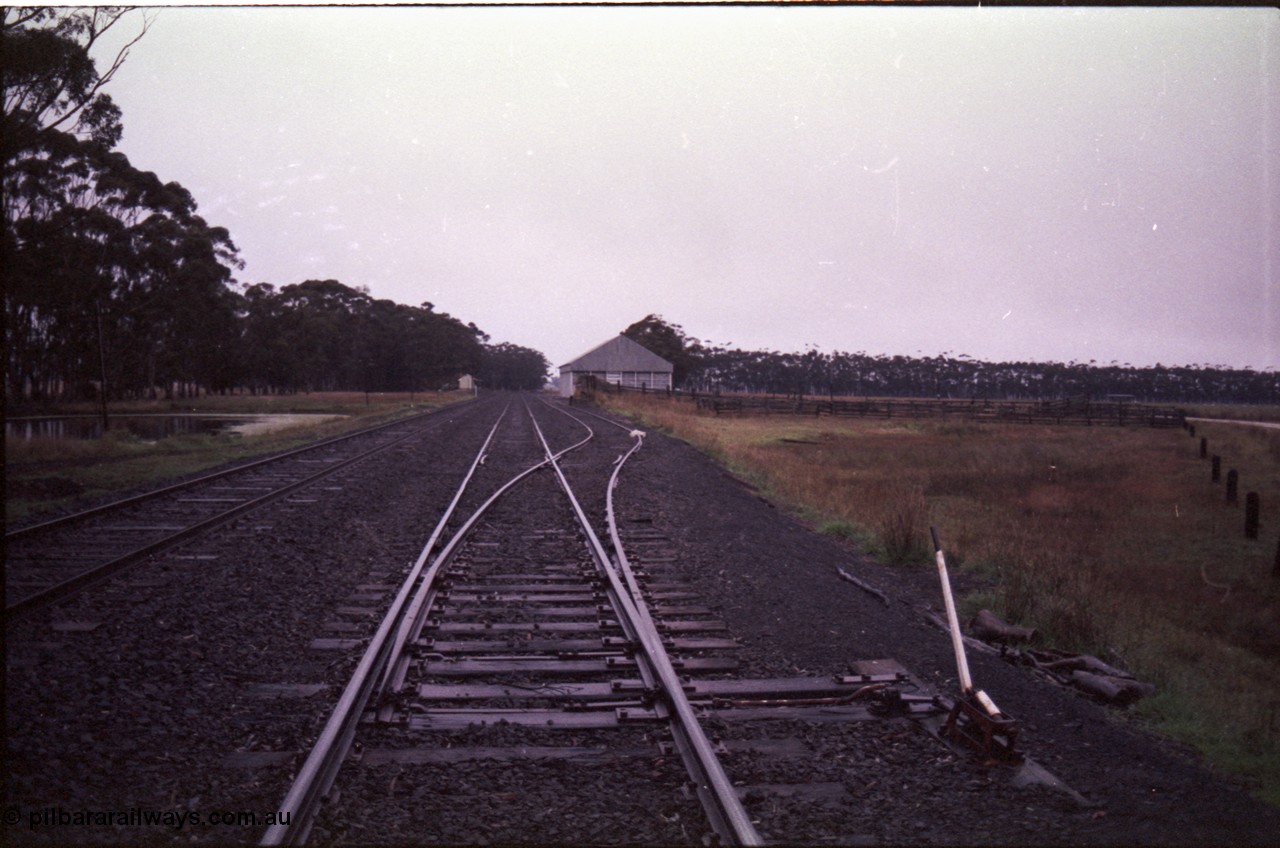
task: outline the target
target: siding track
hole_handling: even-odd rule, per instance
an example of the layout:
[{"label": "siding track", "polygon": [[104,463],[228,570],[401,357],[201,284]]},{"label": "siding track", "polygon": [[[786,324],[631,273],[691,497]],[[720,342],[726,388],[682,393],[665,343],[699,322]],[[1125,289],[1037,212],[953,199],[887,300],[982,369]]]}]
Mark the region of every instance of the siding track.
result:
[{"label": "siding track", "polygon": [[[500,416],[451,505],[412,570],[280,809],[291,813],[290,825],[272,827],[264,836],[264,845],[305,840],[322,797],[328,792],[354,738],[356,725],[378,680],[390,683],[388,693],[408,715],[398,721],[410,730],[446,731],[493,723],[530,725],[567,730],[610,728],[636,721],[671,721],[688,763],[696,763],[713,819],[741,845],[760,842],[695,718],[647,611],[641,614],[574,496],[556,460],[594,438],[591,429],[568,447],[554,453],[528,405],[512,421],[505,441],[493,439],[507,412]],[[475,478],[481,491],[486,480],[476,473],[493,451],[496,467],[525,469],[501,484],[471,514],[427,565],[447,523]],[[699,658],[682,661],[688,669],[731,670],[732,660]],[[440,691],[460,679],[479,679],[492,689]],[[663,702],[649,707],[624,693],[663,691]],[[436,707],[433,702],[475,701],[475,692],[484,692],[478,705]],[[519,484],[525,496],[518,504],[502,498]],[[396,719],[396,709],[385,701],[378,713],[385,719]],[[581,687],[581,680],[606,680],[605,689]],[[548,467],[556,478],[527,478]],[[407,646],[417,657],[402,655]],[[556,498],[556,483],[565,497]]]},{"label": "siding track", "polygon": [[[693,842],[705,836],[723,844],[756,845],[765,843],[743,801],[750,793],[730,780],[720,760],[732,750],[709,738],[702,725],[779,720],[844,723],[873,717],[857,700],[893,685],[911,685],[905,674],[886,667],[836,678],[734,680],[736,643],[695,594],[662,575],[664,536],[641,525],[618,529],[612,496],[625,461],[643,446],[643,435],[605,418],[632,439],[603,478],[599,453],[575,472],[598,488],[595,500],[609,539],[603,543],[567,476],[575,454],[597,436],[585,419],[552,404],[520,404],[504,408],[455,496],[408,575],[280,807],[290,819],[263,834],[262,844],[301,844],[317,826],[325,838],[452,843],[512,838],[528,843]],[[501,801],[532,792],[550,804],[527,821]],[[732,751],[795,756],[802,746],[753,741],[747,736]],[[623,541],[649,550],[633,568]],[[828,785],[790,790],[806,797],[833,791]],[[427,833],[413,830],[419,820],[431,822]]]},{"label": "siding track", "polygon": [[265,505],[288,497],[303,505],[314,500],[308,488],[394,446],[431,434],[446,415],[460,410],[454,406],[371,427],[229,469],[5,533],[6,622],[65,599],[132,564],[198,536]]}]

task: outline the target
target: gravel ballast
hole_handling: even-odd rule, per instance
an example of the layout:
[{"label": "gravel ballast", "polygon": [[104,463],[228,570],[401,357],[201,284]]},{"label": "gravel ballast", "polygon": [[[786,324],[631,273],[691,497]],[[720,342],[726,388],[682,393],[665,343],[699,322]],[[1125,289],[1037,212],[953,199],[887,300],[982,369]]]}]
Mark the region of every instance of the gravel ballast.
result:
[{"label": "gravel ballast", "polygon": [[[257,842],[264,823],[209,824],[213,813],[274,812],[359,656],[359,649],[314,649],[315,642],[367,636],[469,464],[503,399],[483,397],[430,438],[349,470],[318,487],[136,568],[85,595],[10,626],[7,635],[6,746],[6,843]],[[1019,746],[1069,788],[1013,784],[1013,770],[954,751],[905,718],[842,724],[710,722],[707,731],[726,743],[725,766],[767,839],[799,844],[1271,844],[1280,830],[1280,815],[1234,782],[1205,768],[1189,750],[1150,735],[1124,716],[989,655],[972,655],[973,676],[1021,726]],[[680,441],[652,433],[625,469],[614,497],[621,520],[662,533],[676,555],[663,572],[694,587],[742,645],[738,658],[753,677],[846,673],[856,661],[891,658],[939,693],[956,690],[950,643],[920,612],[940,599],[934,575],[882,566],[840,542],[818,535]],[[595,768],[537,760],[498,773],[476,764],[435,767],[435,779],[406,781],[397,762],[343,769],[337,802],[386,789],[412,829],[391,820],[321,827],[317,841],[494,844],[699,844],[706,830],[683,798],[653,811],[625,799],[646,797],[641,784],[678,781],[678,761],[633,754],[645,738],[592,742],[588,733],[579,742],[625,747],[636,786],[616,785]],[[565,459],[565,474],[593,500],[602,496],[610,465],[631,442],[625,431],[595,420],[596,442]],[[491,727],[469,733],[465,745],[565,744],[550,732]],[[619,793],[595,809],[565,808],[555,787],[599,779]],[[830,790],[790,799],[768,787],[813,780]],[[412,809],[416,792],[447,813],[425,822]],[[839,578],[838,567],[883,591],[887,604]],[[62,823],[64,817],[107,812],[121,820]],[[169,822],[138,824],[131,811],[170,814]],[[413,746],[420,739],[382,738],[386,747]],[[567,424],[554,434],[562,445],[576,438]],[[773,746],[798,747],[788,756],[769,754]],[[602,506],[587,508],[599,531]]]}]

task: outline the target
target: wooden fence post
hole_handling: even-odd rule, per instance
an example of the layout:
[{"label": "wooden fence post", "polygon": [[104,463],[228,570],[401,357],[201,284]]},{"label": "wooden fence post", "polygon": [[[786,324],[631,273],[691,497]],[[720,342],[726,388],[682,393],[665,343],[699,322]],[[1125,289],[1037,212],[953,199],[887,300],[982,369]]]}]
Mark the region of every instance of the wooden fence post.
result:
[{"label": "wooden fence post", "polygon": [[1234,468],[1228,471],[1226,479],[1226,502],[1232,504],[1238,504],[1238,472]]},{"label": "wooden fence post", "polygon": [[1200,442],[1199,451],[1199,455],[1202,460],[1207,457],[1207,437],[1201,437]]},{"label": "wooden fence post", "polygon": [[1215,454],[1211,459],[1211,482],[1219,482],[1221,478],[1221,457]]},{"label": "wooden fence post", "polygon": [[1245,525],[1245,538],[1254,539],[1258,538],[1259,526],[1260,503],[1259,494],[1255,492],[1249,492],[1246,496]]}]

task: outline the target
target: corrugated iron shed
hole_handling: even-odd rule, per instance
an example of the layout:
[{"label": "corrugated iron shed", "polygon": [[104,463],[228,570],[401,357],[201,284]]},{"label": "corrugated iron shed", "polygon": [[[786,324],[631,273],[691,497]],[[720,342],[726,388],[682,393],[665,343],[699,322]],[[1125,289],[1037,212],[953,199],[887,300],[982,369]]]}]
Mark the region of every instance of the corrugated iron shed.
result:
[{"label": "corrugated iron shed", "polygon": [[604,382],[635,388],[659,390],[668,390],[672,388],[673,364],[623,335],[619,335],[566,364],[560,366],[560,389],[562,397],[570,397],[574,394],[576,378],[585,375],[591,375]]},{"label": "corrugated iron shed", "polygon": [[620,335],[591,350],[574,360],[561,366],[562,373],[566,370],[578,372],[673,372],[673,364],[664,359],[626,336]]}]

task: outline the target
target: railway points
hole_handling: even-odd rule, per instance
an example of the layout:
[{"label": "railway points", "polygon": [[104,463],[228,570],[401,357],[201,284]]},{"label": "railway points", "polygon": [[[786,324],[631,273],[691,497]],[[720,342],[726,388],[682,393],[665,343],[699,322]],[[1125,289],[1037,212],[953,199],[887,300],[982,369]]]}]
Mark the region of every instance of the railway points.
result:
[{"label": "railway points", "polygon": [[[1058,725],[1094,745],[1118,730],[1088,723],[1089,705],[1018,688],[1016,672],[983,655],[974,674],[1028,726],[1018,744],[1053,770],[992,766],[936,737],[946,716],[948,643],[919,623],[902,585],[876,572],[889,604],[834,579],[830,544],[779,520],[774,509],[676,444],[575,405],[496,395],[298,496],[278,500],[11,623],[10,796],[22,804],[49,803],[53,786],[86,809],[88,800],[158,809],[178,797],[188,810],[273,810],[284,826],[184,833],[200,841],[435,844],[530,843],[722,844],[911,841],[955,838],[957,822],[972,821],[971,841],[1008,841],[1052,830],[1104,837],[1134,831],[1115,817],[1121,807],[1064,755]],[[349,717],[335,726],[336,754],[312,770],[305,766],[348,689]],[[289,794],[303,770],[316,775],[305,819]],[[1161,780],[1189,786],[1175,764],[1161,762]],[[103,835],[71,829],[59,841],[87,841]],[[134,516],[134,526],[163,525],[156,516]]]}]

